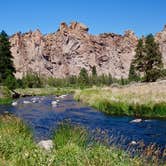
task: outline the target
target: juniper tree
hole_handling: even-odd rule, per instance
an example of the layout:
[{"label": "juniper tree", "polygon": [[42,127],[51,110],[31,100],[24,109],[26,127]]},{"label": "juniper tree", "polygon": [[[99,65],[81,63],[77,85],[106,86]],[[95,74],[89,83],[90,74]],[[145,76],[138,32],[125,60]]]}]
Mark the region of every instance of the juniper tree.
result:
[{"label": "juniper tree", "polygon": [[134,64],[134,61],[132,61],[130,66],[129,75],[129,81],[139,81],[140,79],[139,73],[136,71],[136,68]]},{"label": "juniper tree", "polygon": [[155,81],[162,76],[161,72],[163,68],[162,57],[161,52],[160,52],[158,43],[156,43],[152,33],[145,38],[145,43],[141,38],[138,42],[136,49],[136,53],[134,59],[131,64],[130,68],[129,77],[130,80],[137,80],[139,79],[139,75],[141,75],[144,77],[144,81],[148,82],[152,81]]},{"label": "juniper tree", "polygon": [[97,73],[96,66],[93,66],[92,69],[92,76],[90,82],[91,80],[92,84],[96,84],[97,82]]},{"label": "juniper tree", "polygon": [[96,77],[97,75],[97,73],[96,66],[93,66],[92,69],[92,76]]},{"label": "juniper tree", "polygon": [[161,78],[161,71],[163,67],[162,58],[161,52],[160,52],[159,48],[159,44],[155,42],[155,40],[152,34],[151,34],[147,36],[145,42],[145,56],[144,60],[145,66],[145,81],[149,82],[150,81],[156,81],[160,76]]},{"label": "juniper tree", "polygon": [[137,44],[135,52],[136,52],[135,57],[133,63],[135,70],[136,70],[141,73],[142,72],[144,72],[145,68],[145,62],[144,64],[145,56],[145,49],[144,44],[142,39],[139,39],[138,44]]},{"label": "juniper tree", "polygon": [[84,68],[83,67],[80,71],[78,79],[80,84],[83,85],[88,85],[89,81],[89,77],[86,69]]},{"label": "juniper tree", "polygon": [[145,56],[144,49],[143,40],[141,39],[139,39],[138,43],[135,50],[135,56],[130,65],[129,76],[129,80],[132,81],[138,81],[139,79],[140,72],[141,73],[143,73],[145,68],[144,60]]},{"label": "juniper tree", "polygon": [[2,31],[0,34],[0,81],[1,83],[5,81],[8,77],[14,77],[15,67],[14,69],[13,63],[13,59],[10,49],[10,45],[9,38],[5,31]]}]

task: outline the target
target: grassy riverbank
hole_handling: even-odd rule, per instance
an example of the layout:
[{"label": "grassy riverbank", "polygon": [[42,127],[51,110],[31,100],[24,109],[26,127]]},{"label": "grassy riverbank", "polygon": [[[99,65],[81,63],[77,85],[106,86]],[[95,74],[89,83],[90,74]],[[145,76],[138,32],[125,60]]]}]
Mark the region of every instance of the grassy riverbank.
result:
[{"label": "grassy riverbank", "polygon": [[11,104],[13,100],[10,98],[0,98],[0,105],[9,104]]},{"label": "grassy riverbank", "polygon": [[112,115],[125,115],[130,116],[145,117],[149,117],[166,118],[166,81],[161,81],[163,82],[148,83],[144,84],[143,83],[124,86],[118,87],[106,87],[100,88],[98,87],[81,90],[77,90],[75,94],[75,99],[79,100],[105,113]]},{"label": "grassy riverbank", "polygon": [[[77,89],[69,87],[59,88],[52,87],[44,88],[34,88],[16,89],[15,91],[23,96],[26,95],[36,96],[37,95],[41,96],[52,95],[58,95],[74,93],[75,99],[83,102],[103,112],[111,115],[130,116],[140,117],[153,118],[166,118],[166,81],[160,81],[162,82],[132,84],[130,85],[121,86],[117,84],[109,87],[97,87],[81,89]],[[12,100],[9,98],[0,98],[0,104],[11,103]]]},{"label": "grassy riverbank", "polygon": [[18,93],[22,95],[21,96],[27,95],[34,96],[38,96],[36,95],[40,96],[55,95],[60,95],[74,93],[74,89],[69,87],[68,88],[66,87],[62,88],[48,87],[46,88],[28,88],[22,89],[22,88],[14,90]]},{"label": "grassy riverbank", "polygon": [[12,102],[11,94],[10,90],[6,87],[0,86],[0,105],[3,104],[11,104]]},{"label": "grassy riverbank", "polygon": [[[42,96],[55,95],[59,96],[57,95],[69,94],[74,93],[75,89],[70,87],[59,88],[51,87],[46,88],[46,87],[44,88],[27,88],[21,89],[23,88],[17,89],[15,89],[15,93],[16,92],[22,96],[27,96],[25,95],[34,96]],[[0,105],[3,104],[11,104],[13,100],[12,101],[11,92],[8,88],[4,87],[0,87]]]},{"label": "grassy riverbank", "polygon": [[76,126],[75,127],[67,124],[61,124],[55,134],[53,138],[54,146],[52,150],[48,152],[38,147],[36,143],[34,142],[30,131],[23,122],[19,119],[12,116],[6,116],[0,116],[0,163],[5,166],[32,166],[37,165],[35,166],[46,165],[52,166],[59,165],[69,166],[80,165],[91,165],[95,166],[100,165],[108,165],[115,166],[119,165],[128,166],[138,166],[144,164],[149,165],[153,165],[151,162],[151,164],[142,158],[131,158],[125,151],[118,149],[114,147],[108,147],[96,142],[88,144],[88,140],[89,136],[86,130],[80,127]]}]

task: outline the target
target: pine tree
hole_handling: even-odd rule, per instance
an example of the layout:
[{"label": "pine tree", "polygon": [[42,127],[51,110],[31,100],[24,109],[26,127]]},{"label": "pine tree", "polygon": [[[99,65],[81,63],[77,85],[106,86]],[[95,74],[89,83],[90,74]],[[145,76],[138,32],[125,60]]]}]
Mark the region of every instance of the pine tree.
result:
[{"label": "pine tree", "polygon": [[111,74],[109,72],[108,79],[108,84],[106,85],[111,85],[113,83],[113,79]]},{"label": "pine tree", "polygon": [[92,69],[92,76],[95,77],[97,76],[97,73],[96,66],[93,66]]},{"label": "pine tree", "polygon": [[136,52],[135,57],[133,61],[133,64],[132,64],[136,71],[141,72],[139,73],[144,72],[145,68],[145,62],[144,64],[145,55],[145,51],[144,44],[142,39],[139,39],[138,44],[137,44],[135,52]]},{"label": "pine tree", "polygon": [[132,61],[130,66],[129,75],[129,81],[139,81],[140,80],[139,73],[136,72],[136,68],[134,64],[134,61]]},{"label": "pine tree", "polygon": [[[18,83],[15,77],[11,75],[8,75],[6,79],[5,79],[3,84],[7,87],[9,88],[7,89],[14,90],[18,85]],[[14,91],[13,90],[13,92],[14,92]]]},{"label": "pine tree", "polygon": [[90,80],[91,80],[92,84],[94,84],[94,86],[97,82],[97,73],[96,66],[93,66],[92,69],[92,76]]},{"label": "pine tree", "polygon": [[149,82],[151,81],[155,81],[159,78],[161,77],[161,72],[162,74],[161,70],[163,69],[162,57],[161,53],[159,49],[159,44],[155,42],[154,38],[152,34],[151,34],[147,36],[145,42],[145,56],[144,60],[145,66],[145,81]]},{"label": "pine tree", "polygon": [[144,61],[145,56],[144,52],[144,48],[143,41],[142,39],[139,39],[138,43],[135,50],[136,53],[134,58],[130,65],[129,76],[129,80],[132,81],[138,81],[140,77],[139,78],[140,73],[143,73],[144,71],[145,66]]},{"label": "pine tree", "polygon": [[10,76],[14,77],[15,67],[14,69],[13,63],[13,59],[10,49],[10,44],[8,36],[3,30],[0,34],[0,82],[2,83]]},{"label": "pine tree", "polygon": [[139,40],[135,51],[136,51],[135,57],[130,66],[129,76],[129,80],[132,81],[136,81],[140,80],[140,76],[141,74],[144,78],[144,81],[148,82],[152,81],[156,81],[160,76],[161,78],[162,72],[161,73],[163,66],[161,53],[159,49],[159,45],[156,43],[152,34],[150,34],[145,38],[145,42],[141,39]]},{"label": "pine tree", "polygon": [[80,71],[79,76],[78,80],[79,78],[79,83],[82,85],[88,85],[89,81],[89,77],[86,69],[84,68],[83,67]]}]

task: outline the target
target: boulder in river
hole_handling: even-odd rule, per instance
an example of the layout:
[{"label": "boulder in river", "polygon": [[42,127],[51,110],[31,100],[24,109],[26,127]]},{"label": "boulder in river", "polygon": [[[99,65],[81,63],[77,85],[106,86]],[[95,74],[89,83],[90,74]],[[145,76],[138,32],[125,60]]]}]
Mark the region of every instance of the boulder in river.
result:
[{"label": "boulder in river", "polygon": [[12,102],[12,106],[15,106],[19,103],[16,102]]},{"label": "boulder in river", "polygon": [[24,100],[23,103],[24,104],[30,104],[32,102]]},{"label": "boulder in river", "polygon": [[62,98],[62,99],[66,97],[68,95],[62,95],[58,97],[61,98]]},{"label": "boulder in river", "polygon": [[50,103],[54,106],[56,106],[58,102],[57,101],[53,101]]},{"label": "boulder in river", "polygon": [[129,122],[131,123],[138,123],[142,122],[142,119],[135,119],[131,121]]},{"label": "boulder in river", "polygon": [[31,99],[32,103],[35,103],[40,102],[40,98],[36,97],[35,97]]},{"label": "boulder in river", "polygon": [[138,143],[135,141],[131,141],[130,145],[131,144],[132,145],[136,145]]}]

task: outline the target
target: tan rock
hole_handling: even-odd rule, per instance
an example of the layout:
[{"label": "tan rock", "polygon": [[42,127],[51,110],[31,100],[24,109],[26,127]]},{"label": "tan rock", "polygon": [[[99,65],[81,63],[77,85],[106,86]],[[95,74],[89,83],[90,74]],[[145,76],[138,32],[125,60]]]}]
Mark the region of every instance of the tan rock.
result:
[{"label": "tan rock", "polygon": [[[11,46],[11,51],[14,58],[14,64],[16,68],[16,76],[21,77],[28,72],[32,72],[47,76],[60,77],[64,77],[68,75],[78,75],[81,68],[85,67],[90,74],[93,66],[96,66],[97,72],[99,74],[110,74],[114,77],[119,78],[127,78],[128,76],[131,61],[134,57],[136,45],[138,41],[138,39],[134,33],[134,32],[129,30],[124,33],[124,35],[119,35],[112,33],[106,33],[98,35],[92,35],[88,34],[88,27],[81,23],[76,22],[72,22],[69,26],[63,22],[60,26],[59,30],[55,33],[44,35],[43,36],[39,30],[22,34],[21,33],[17,33],[10,38]],[[164,30],[158,33],[155,38],[159,44],[165,66],[166,66],[166,26]]]},{"label": "tan rock", "polygon": [[166,67],[166,25],[165,25],[163,30],[160,32],[156,34],[155,39],[159,44],[160,50],[161,51],[164,65],[165,69]]}]

